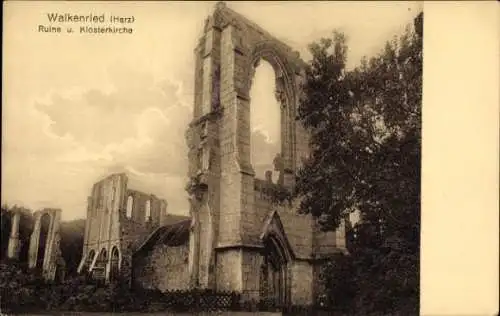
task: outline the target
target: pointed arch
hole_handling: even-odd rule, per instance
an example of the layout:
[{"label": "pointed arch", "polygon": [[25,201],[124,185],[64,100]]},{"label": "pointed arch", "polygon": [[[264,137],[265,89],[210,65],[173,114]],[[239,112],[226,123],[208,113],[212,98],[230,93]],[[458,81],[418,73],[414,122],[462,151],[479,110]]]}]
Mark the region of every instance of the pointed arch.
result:
[{"label": "pointed arch", "polygon": [[268,304],[282,306],[290,303],[291,293],[290,270],[291,263],[294,259],[294,253],[288,241],[282,224],[277,211],[273,211],[268,217],[265,223],[261,236],[261,240],[264,246],[263,253],[263,262],[261,267],[260,276],[261,283],[260,288],[260,294],[262,299]]},{"label": "pointed arch", "polygon": [[151,220],[151,200],[148,199],[145,203],[145,221],[147,222]]},{"label": "pointed arch", "polygon": [[47,244],[49,240],[49,231],[51,223],[51,218],[50,214],[46,213],[45,213],[41,216],[40,223],[40,227],[38,247],[37,252],[36,263],[36,267],[38,268],[42,268],[45,260],[45,255],[47,247]]},{"label": "pointed arch", "polygon": [[134,199],[132,195],[129,195],[127,198],[126,212],[126,216],[127,218],[131,218],[132,217],[132,213],[134,201]]},{"label": "pointed arch", "polygon": [[110,280],[115,281],[118,279],[120,269],[121,259],[121,254],[118,248],[119,247],[113,246],[111,252],[110,259]]},{"label": "pointed arch", "polygon": [[263,229],[260,238],[264,244],[267,240],[271,240],[276,245],[277,249],[281,252],[288,262],[295,259],[295,254],[291,245],[286,236],[286,233],[278,213],[275,209],[268,216],[264,223]]},{"label": "pointed arch", "polygon": [[275,96],[281,107],[281,130],[280,134],[281,148],[281,154],[283,158],[285,172],[292,173],[295,169],[295,129],[296,105],[298,97],[297,90],[296,73],[299,72],[297,66],[293,64],[294,59],[289,56],[287,52],[283,51],[282,47],[272,40],[263,40],[254,45],[247,63],[246,68],[247,91],[244,93],[249,94],[255,74],[256,69],[262,59],[267,62],[274,68],[275,78]]}]

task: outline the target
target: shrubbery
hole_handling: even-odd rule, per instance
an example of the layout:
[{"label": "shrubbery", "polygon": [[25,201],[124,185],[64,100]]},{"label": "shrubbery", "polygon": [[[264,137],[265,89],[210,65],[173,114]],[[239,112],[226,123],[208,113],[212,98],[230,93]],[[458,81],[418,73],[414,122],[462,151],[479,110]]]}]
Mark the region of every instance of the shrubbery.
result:
[{"label": "shrubbery", "polygon": [[311,153],[299,170],[294,195],[300,198],[300,212],[319,218],[323,230],[334,230],[353,213],[357,213],[359,218],[347,240],[350,255],[334,258],[328,265],[323,276],[327,293],[324,302],[337,311],[353,315],[418,315],[419,303],[420,205],[422,69],[423,13],[420,13],[402,35],[388,42],[379,54],[369,59],[362,59],[360,65],[353,69],[347,69],[348,40],[342,32],[335,32],[331,38],[325,38],[311,45],[312,60],[307,68],[303,94],[298,111],[298,119],[310,133]]},{"label": "shrubbery", "polygon": [[106,285],[98,283],[85,276],[72,277],[58,284],[45,282],[37,270],[29,270],[16,262],[5,261],[0,264],[1,300],[1,310],[7,312],[73,311],[104,312],[137,311],[148,311],[149,306],[155,306],[151,301],[158,297],[158,291],[135,291],[131,289],[123,282],[117,282]]},{"label": "shrubbery", "polygon": [[24,313],[50,311],[123,312],[152,312],[167,311],[219,310],[239,308],[239,295],[235,293],[218,293],[208,290],[174,291],[166,293],[156,290],[135,289],[129,287],[127,282],[120,280],[107,284],[99,283],[86,276],[77,276],[69,278],[57,284],[44,281],[38,271],[29,269],[15,261],[1,261],[0,269],[1,294],[0,298],[1,304],[0,308],[4,312]]},{"label": "shrubbery", "polygon": [[38,270],[29,270],[24,265],[11,261],[4,261],[0,264],[1,310],[7,312],[23,312],[64,310],[73,311],[85,310],[88,311],[110,311],[117,310],[116,306],[123,306],[122,303],[124,296],[130,296],[129,291],[125,287],[115,284],[104,286],[94,282],[83,276],[74,277],[57,284],[44,281]]}]

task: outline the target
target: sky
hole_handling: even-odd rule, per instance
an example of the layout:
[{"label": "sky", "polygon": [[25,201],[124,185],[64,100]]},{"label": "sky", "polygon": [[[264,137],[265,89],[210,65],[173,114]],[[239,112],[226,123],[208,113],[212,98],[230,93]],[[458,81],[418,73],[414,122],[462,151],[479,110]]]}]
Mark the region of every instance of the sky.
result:
[{"label": "sky", "polygon": [[[131,188],[154,194],[168,201],[168,213],[188,214],[188,203],[184,187],[187,180],[187,151],[184,134],[192,116],[194,72],[194,47],[202,32],[204,21],[214,8],[215,2],[98,2],[25,2],[5,2],[4,9],[2,123],[2,203],[21,205],[35,210],[45,207],[61,208],[63,220],[85,218],[86,199],[93,184],[110,173],[127,172]],[[370,56],[382,49],[385,41],[402,32],[421,8],[421,4],[414,2],[295,2],[228,2],[228,6],[255,22],[299,52],[304,60],[310,58],[307,49],[308,44],[340,28],[349,39],[348,66],[353,67],[363,55]],[[274,75],[270,65],[262,63],[257,70],[251,92],[252,104],[252,160],[262,178],[277,150],[279,141],[279,108],[274,98]],[[77,14],[106,14],[134,16],[133,34],[96,35],[92,34],[38,33],[38,25],[48,25],[47,13],[55,12]]]}]

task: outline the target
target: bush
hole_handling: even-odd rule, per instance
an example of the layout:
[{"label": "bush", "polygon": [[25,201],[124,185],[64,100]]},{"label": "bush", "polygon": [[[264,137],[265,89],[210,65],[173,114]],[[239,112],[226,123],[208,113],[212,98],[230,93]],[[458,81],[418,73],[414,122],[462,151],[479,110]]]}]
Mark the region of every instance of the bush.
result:
[{"label": "bush", "polygon": [[221,310],[233,308],[240,296],[236,293],[217,293],[211,290],[172,291],[165,293],[158,290],[130,289],[126,280],[118,280],[106,285],[92,280],[86,275],[71,277],[58,284],[44,281],[38,271],[25,268],[17,262],[0,262],[1,302],[0,310],[11,313],[25,313],[47,311],[124,312],[154,312],[170,310],[175,311],[210,310]]}]

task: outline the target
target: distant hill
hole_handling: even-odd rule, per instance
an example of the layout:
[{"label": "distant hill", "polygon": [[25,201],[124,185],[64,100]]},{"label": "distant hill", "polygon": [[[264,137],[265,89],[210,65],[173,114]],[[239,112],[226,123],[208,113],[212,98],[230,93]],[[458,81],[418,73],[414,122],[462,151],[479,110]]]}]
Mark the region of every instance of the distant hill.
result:
[{"label": "distant hill", "polygon": [[72,275],[76,274],[78,266],[80,262],[82,253],[84,239],[85,227],[85,219],[79,219],[70,221],[61,222],[60,231],[60,235],[61,239],[60,244],[60,248],[64,259],[66,263],[67,274]]}]

